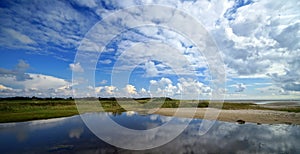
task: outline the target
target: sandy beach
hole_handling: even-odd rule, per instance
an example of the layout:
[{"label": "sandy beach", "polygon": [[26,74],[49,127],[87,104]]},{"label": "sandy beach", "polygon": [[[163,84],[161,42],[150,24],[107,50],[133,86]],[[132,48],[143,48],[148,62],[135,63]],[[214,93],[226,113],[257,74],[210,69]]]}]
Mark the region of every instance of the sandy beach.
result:
[{"label": "sandy beach", "polygon": [[[204,117],[205,113],[209,113],[211,115],[218,115],[217,120],[221,121],[232,122],[243,121],[252,123],[263,124],[295,124],[299,125],[300,123],[300,113],[288,112],[281,111],[263,110],[221,110],[210,108],[197,108],[195,114],[194,113],[194,118],[199,118],[204,119],[204,118]],[[173,108],[161,108],[154,112],[158,114],[169,116],[173,116],[177,109]],[[181,112],[177,114],[177,116],[182,117],[189,117],[190,113],[195,109],[187,108],[183,108]],[[205,119],[212,120],[214,120],[212,118],[208,117],[206,117]]]}]

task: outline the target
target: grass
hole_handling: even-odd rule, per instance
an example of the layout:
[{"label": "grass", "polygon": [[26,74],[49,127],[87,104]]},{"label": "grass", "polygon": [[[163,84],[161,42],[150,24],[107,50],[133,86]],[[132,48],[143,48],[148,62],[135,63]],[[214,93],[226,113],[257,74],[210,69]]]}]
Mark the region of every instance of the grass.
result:
[{"label": "grass", "polygon": [[264,109],[260,107],[259,106],[259,105],[252,103],[236,103],[224,102],[222,108],[222,109],[229,110],[245,109]]},{"label": "grass", "polygon": [[300,111],[300,107],[291,107],[287,108],[264,108],[266,109],[278,111],[292,112],[299,113]]},{"label": "grass", "polygon": [[223,105],[222,109],[229,110],[230,110],[248,109],[249,111],[249,109],[256,110],[270,110],[279,111],[292,112],[299,113],[300,111],[300,107],[286,107],[282,106],[284,107],[275,108],[263,106],[252,103],[236,103],[224,102]]},{"label": "grass", "polygon": [[[47,119],[52,118],[69,116],[76,115],[80,113],[93,112],[99,112],[103,111],[108,112],[119,113],[127,111],[119,105],[116,101],[101,101],[103,109],[99,108],[100,104],[99,101],[91,101],[93,100],[85,101],[78,101],[75,105],[75,100],[4,100],[0,100],[0,123],[9,122],[17,122],[33,120],[42,119]],[[81,109],[78,112],[76,105]]]},{"label": "grass", "polygon": [[0,122],[10,122],[25,121],[39,119],[45,119],[57,117],[71,116],[72,115],[78,114],[75,104],[70,101],[51,101],[53,102],[45,101],[1,101],[0,104]]},{"label": "grass", "polygon": [[[115,114],[119,114],[127,110],[147,109],[158,108],[162,107],[163,108],[194,107],[202,108],[211,107],[216,107],[220,108],[221,104],[217,102],[208,103],[210,101],[175,100],[171,99],[158,98],[154,99],[141,99],[133,100],[129,99],[117,100],[113,99],[95,100],[77,100],[76,104],[74,100],[70,99],[60,100],[0,100],[0,123],[9,122],[16,122],[32,120],[40,119],[44,119],[69,116],[75,115],[80,113],[91,112],[112,112]],[[236,103],[224,102],[222,108],[222,109],[231,110],[244,109],[267,110],[271,110],[293,112],[300,112],[300,107],[280,108],[268,108],[264,107],[251,103]],[[78,112],[76,105],[80,108]],[[99,108],[101,103],[102,109]]]}]

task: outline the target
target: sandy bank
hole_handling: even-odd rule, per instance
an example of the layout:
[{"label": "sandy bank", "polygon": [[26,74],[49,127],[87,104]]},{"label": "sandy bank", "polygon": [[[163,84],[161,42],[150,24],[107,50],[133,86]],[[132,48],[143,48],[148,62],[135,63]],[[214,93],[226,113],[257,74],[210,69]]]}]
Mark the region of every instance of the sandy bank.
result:
[{"label": "sandy bank", "polygon": [[[221,110],[209,108],[197,108],[195,113],[194,118],[199,118],[203,119],[206,112],[210,115],[212,115],[205,118],[210,120],[215,118],[213,117],[217,115],[217,120],[229,122],[237,122],[238,120],[242,120],[246,122],[256,123],[263,124],[295,124],[299,125],[300,123],[300,113],[286,112],[282,111],[262,110]],[[176,108],[163,108],[156,110],[154,113],[162,115],[171,116],[173,116],[176,110]],[[181,112],[176,115],[179,117],[189,117],[190,113],[195,109],[187,108],[183,108]]]}]

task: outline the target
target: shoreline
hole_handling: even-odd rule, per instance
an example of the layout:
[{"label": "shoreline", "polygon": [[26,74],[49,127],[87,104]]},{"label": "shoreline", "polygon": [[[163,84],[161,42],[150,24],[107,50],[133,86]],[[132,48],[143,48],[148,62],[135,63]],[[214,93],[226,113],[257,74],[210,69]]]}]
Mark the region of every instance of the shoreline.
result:
[{"label": "shoreline", "polygon": [[[250,109],[228,110],[222,110],[210,108],[197,108],[193,118],[197,118],[210,120],[214,120],[216,119],[211,119],[209,116],[205,118],[204,117],[205,113],[208,112],[213,115],[213,114],[217,114],[219,113],[216,120],[220,121],[239,123],[247,122],[261,124],[291,124],[300,125],[300,113],[282,111],[266,110],[254,110]],[[155,114],[158,114],[168,116],[174,115],[176,109],[172,108],[162,108],[155,111]],[[184,108],[177,116],[179,117],[188,118],[189,113],[191,109],[189,108]]]}]

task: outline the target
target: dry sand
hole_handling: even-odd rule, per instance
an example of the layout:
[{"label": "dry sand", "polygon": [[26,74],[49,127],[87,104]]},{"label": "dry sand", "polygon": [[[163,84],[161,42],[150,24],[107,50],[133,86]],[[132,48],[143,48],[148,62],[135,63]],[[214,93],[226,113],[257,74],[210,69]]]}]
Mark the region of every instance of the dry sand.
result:
[{"label": "dry sand", "polygon": [[[197,108],[195,113],[194,118],[199,118],[204,119],[213,120],[216,118],[220,121],[232,122],[236,122],[240,120],[247,122],[262,124],[295,124],[299,125],[300,123],[300,113],[286,112],[282,111],[262,110],[221,110],[210,108]],[[175,108],[161,108],[157,110],[154,113],[162,115],[171,116],[173,116],[177,109]],[[182,117],[191,117],[189,116],[194,109],[188,108],[184,108],[179,111],[182,111],[175,116]],[[206,112],[208,116],[204,116]]]}]

